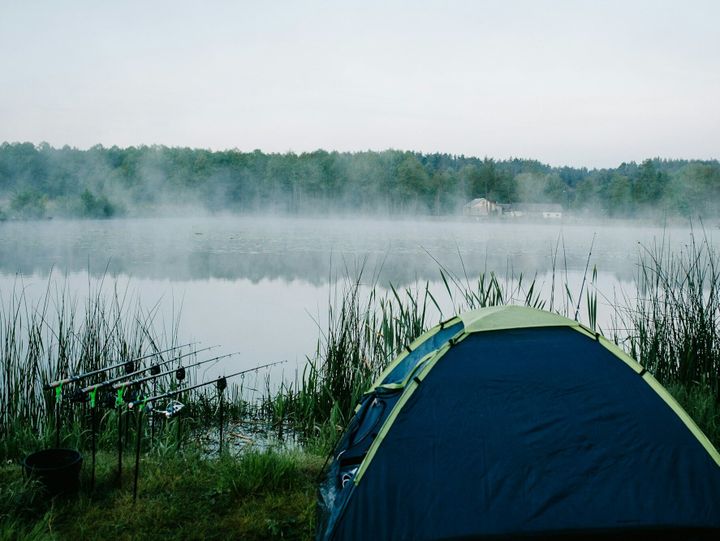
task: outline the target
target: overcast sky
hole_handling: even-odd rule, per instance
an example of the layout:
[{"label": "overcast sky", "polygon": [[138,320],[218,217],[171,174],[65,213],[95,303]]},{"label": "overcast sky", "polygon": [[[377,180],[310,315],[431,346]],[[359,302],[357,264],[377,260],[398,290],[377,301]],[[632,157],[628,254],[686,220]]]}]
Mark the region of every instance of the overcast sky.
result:
[{"label": "overcast sky", "polygon": [[278,152],[324,149],[344,151],[398,149],[506,158],[512,156],[534,158],[556,165],[616,166],[622,162],[657,156],[668,158],[720,158],[720,1],[638,1],[387,1],[329,2],[309,1],[66,1],[0,0],[0,141],[46,141],[55,146],[129,145],[148,144]]}]

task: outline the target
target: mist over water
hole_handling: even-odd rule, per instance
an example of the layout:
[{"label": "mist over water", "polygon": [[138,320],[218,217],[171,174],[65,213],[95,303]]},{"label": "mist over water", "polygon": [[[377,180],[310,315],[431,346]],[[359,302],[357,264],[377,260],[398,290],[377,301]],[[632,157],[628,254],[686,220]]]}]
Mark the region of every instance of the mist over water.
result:
[{"label": "mist over water", "polygon": [[[273,217],[198,217],[190,218],[7,222],[0,225],[0,271],[6,274],[46,274],[52,267],[57,272],[88,272],[95,277],[104,275],[173,280],[246,279],[255,282],[265,279],[297,280],[322,286],[348,270],[351,275],[363,267],[366,281],[376,277],[380,284],[401,286],[413,282],[439,279],[438,263],[460,275],[466,273],[470,279],[482,271],[531,275],[553,269],[583,270],[595,235],[592,260],[600,270],[625,280],[633,279],[635,256],[640,248],[664,240],[677,248],[691,239],[691,229],[608,224],[580,225],[549,221],[529,223],[360,219],[324,219]],[[712,239],[714,230],[704,232]]]},{"label": "mist over water", "polygon": [[[365,287],[423,287],[427,281],[446,318],[454,310],[441,281],[439,265],[472,286],[480,272],[495,272],[502,280],[535,279],[548,297],[555,274],[556,289],[567,283],[576,296],[581,289],[590,254],[588,277],[596,265],[602,327],[612,325],[602,311],[621,292],[634,294],[633,282],[639,250],[662,242],[675,250],[692,241],[691,228],[662,229],[658,227],[615,225],[580,225],[549,221],[534,223],[245,217],[191,217],[187,218],[14,222],[0,223],[0,289],[5,303],[12,292],[23,290],[31,305],[47,291],[49,276],[52,290],[66,288],[81,302],[104,281],[104,293],[125,292],[149,309],[158,305],[157,327],[168,336],[179,316],[179,342],[199,340],[205,345],[223,344],[222,353],[241,350],[241,354],[213,368],[211,372],[236,370],[287,358],[288,364],[273,371],[272,379],[294,377],[314,348],[326,321],[328,301],[336,295],[346,277],[354,281],[361,274]],[[706,235],[713,246],[718,246],[715,230],[694,232]]]}]

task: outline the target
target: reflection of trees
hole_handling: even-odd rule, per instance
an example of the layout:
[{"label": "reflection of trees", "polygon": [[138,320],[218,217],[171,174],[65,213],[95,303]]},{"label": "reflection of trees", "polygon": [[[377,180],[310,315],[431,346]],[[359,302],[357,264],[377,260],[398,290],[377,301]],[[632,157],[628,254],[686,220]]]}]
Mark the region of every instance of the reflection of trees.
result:
[{"label": "reflection of trees", "polygon": [[[472,279],[480,273],[492,271],[501,276],[532,276],[555,270],[559,275],[566,270],[583,270],[593,232],[599,232],[591,261],[603,272],[613,272],[621,280],[631,280],[634,274],[638,242],[651,244],[653,239],[670,234],[658,229],[632,229],[565,226],[560,243],[560,227],[541,224],[473,224],[446,222],[385,222],[354,220],[232,219],[190,219],[184,220],[120,220],[108,221],[3,223],[0,227],[0,271],[4,273],[45,274],[52,267],[61,272],[89,271],[94,275],[109,273],[168,280],[247,279],[255,282],[265,279],[300,280],[315,284],[325,284],[332,276],[355,275],[363,267],[365,280],[402,285],[412,282],[439,279],[438,262],[458,276]],[[678,230],[674,239],[680,243],[688,238],[688,231]]]}]

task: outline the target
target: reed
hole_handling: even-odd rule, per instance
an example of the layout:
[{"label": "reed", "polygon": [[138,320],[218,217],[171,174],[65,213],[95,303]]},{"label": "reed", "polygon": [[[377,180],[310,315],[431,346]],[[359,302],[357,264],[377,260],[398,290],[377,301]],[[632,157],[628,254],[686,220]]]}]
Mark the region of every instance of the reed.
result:
[{"label": "reed", "polygon": [[[57,287],[51,277],[43,295],[32,305],[27,298],[24,285],[19,281],[6,298],[0,298],[0,459],[16,459],[40,447],[55,446],[56,427],[60,426],[61,444],[80,448],[87,447],[90,430],[90,408],[85,400],[79,403],[72,400],[78,386],[66,385],[59,394],[44,390],[44,384],[68,376],[102,368],[139,356],[144,352],[165,350],[172,346],[173,341],[158,333],[154,324],[158,306],[146,311],[126,290],[119,289],[116,283],[108,293],[103,290],[103,279],[81,304],[69,292],[66,286]],[[116,412],[100,407],[97,422],[97,445],[110,447],[117,438]],[[121,368],[104,374],[99,379],[122,374]],[[190,370],[187,378],[192,379],[194,374]],[[159,389],[164,390],[168,383],[163,383]]]},{"label": "reed", "polygon": [[620,326],[628,331],[624,344],[634,357],[666,385],[679,385],[687,389],[697,387],[708,388],[720,404],[720,256],[704,234],[699,238],[694,237],[681,251],[671,251],[665,241],[643,248],[639,258],[636,282],[639,295],[633,299],[625,299],[624,305],[617,310]]},{"label": "reed", "polygon": [[[276,426],[287,421],[292,428],[304,436],[306,444],[323,451],[330,449],[349,420],[362,395],[392,359],[417,337],[441,320],[465,310],[511,303],[543,308],[545,304],[535,279],[527,280],[522,275],[500,278],[493,273],[479,275],[474,281],[456,276],[440,265],[439,270],[447,298],[440,304],[431,291],[429,283],[401,290],[391,285],[385,291],[376,284],[364,287],[361,273],[356,279],[346,278],[335,286],[337,290],[328,305],[328,327],[322,330],[314,355],[308,358],[302,376],[294,383],[285,383],[275,392],[266,393],[264,411]],[[443,313],[442,305],[451,306],[451,314]]]},{"label": "reed", "polygon": [[[495,273],[480,274],[475,280],[452,274],[438,262],[446,297],[439,303],[428,285],[400,290],[391,286],[385,293],[375,285],[363,292],[361,279],[344,280],[340,293],[328,307],[328,326],[321,334],[314,357],[309,358],[303,376],[292,384],[285,384],[275,393],[266,395],[266,413],[276,424],[284,420],[306,437],[306,442],[327,452],[346,425],[363,393],[393,358],[420,334],[441,320],[464,310],[508,304],[517,304],[552,310],[577,320],[584,301],[586,325],[599,332],[597,270],[589,258],[580,292],[572,292],[567,282],[556,283],[560,275],[553,270],[549,299],[535,277],[509,276],[500,279]],[[608,305],[615,328],[614,338],[663,383],[670,388],[716,444],[720,443],[720,412],[718,392],[720,385],[720,341],[718,321],[720,314],[720,263],[705,237],[679,253],[673,253],[663,245],[643,249],[638,262],[637,296],[624,296],[622,302]],[[452,313],[443,313],[441,306],[452,306]],[[557,298],[557,291],[564,292],[564,298]]]}]

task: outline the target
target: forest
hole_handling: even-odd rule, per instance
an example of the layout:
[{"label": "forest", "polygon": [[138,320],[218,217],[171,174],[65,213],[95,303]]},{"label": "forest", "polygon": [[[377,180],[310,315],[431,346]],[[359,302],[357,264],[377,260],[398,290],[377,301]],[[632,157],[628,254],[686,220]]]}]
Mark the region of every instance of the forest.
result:
[{"label": "forest", "polygon": [[617,168],[599,169],[551,166],[535,160],[514,158],[502,160],[437,153],[432,154],[395,150],[354,152],[265,153],[261,151],[244,152],[237,150],[216,151],[161,146],[105,147],[98,145],[85,150],[39,143],[0,143],[0,219],[32,219],[58,217],[110,218],[120,216],[152,216],[195,208],[208,212],[312,214],[370,214],[439,216],[460,215],[464,204],[475,197],[484,197],[498,203],[556,203],[562,205],[568,215],[617,218],[720,217],[720,161],[647,159],[640,163],[622,163]]}]

